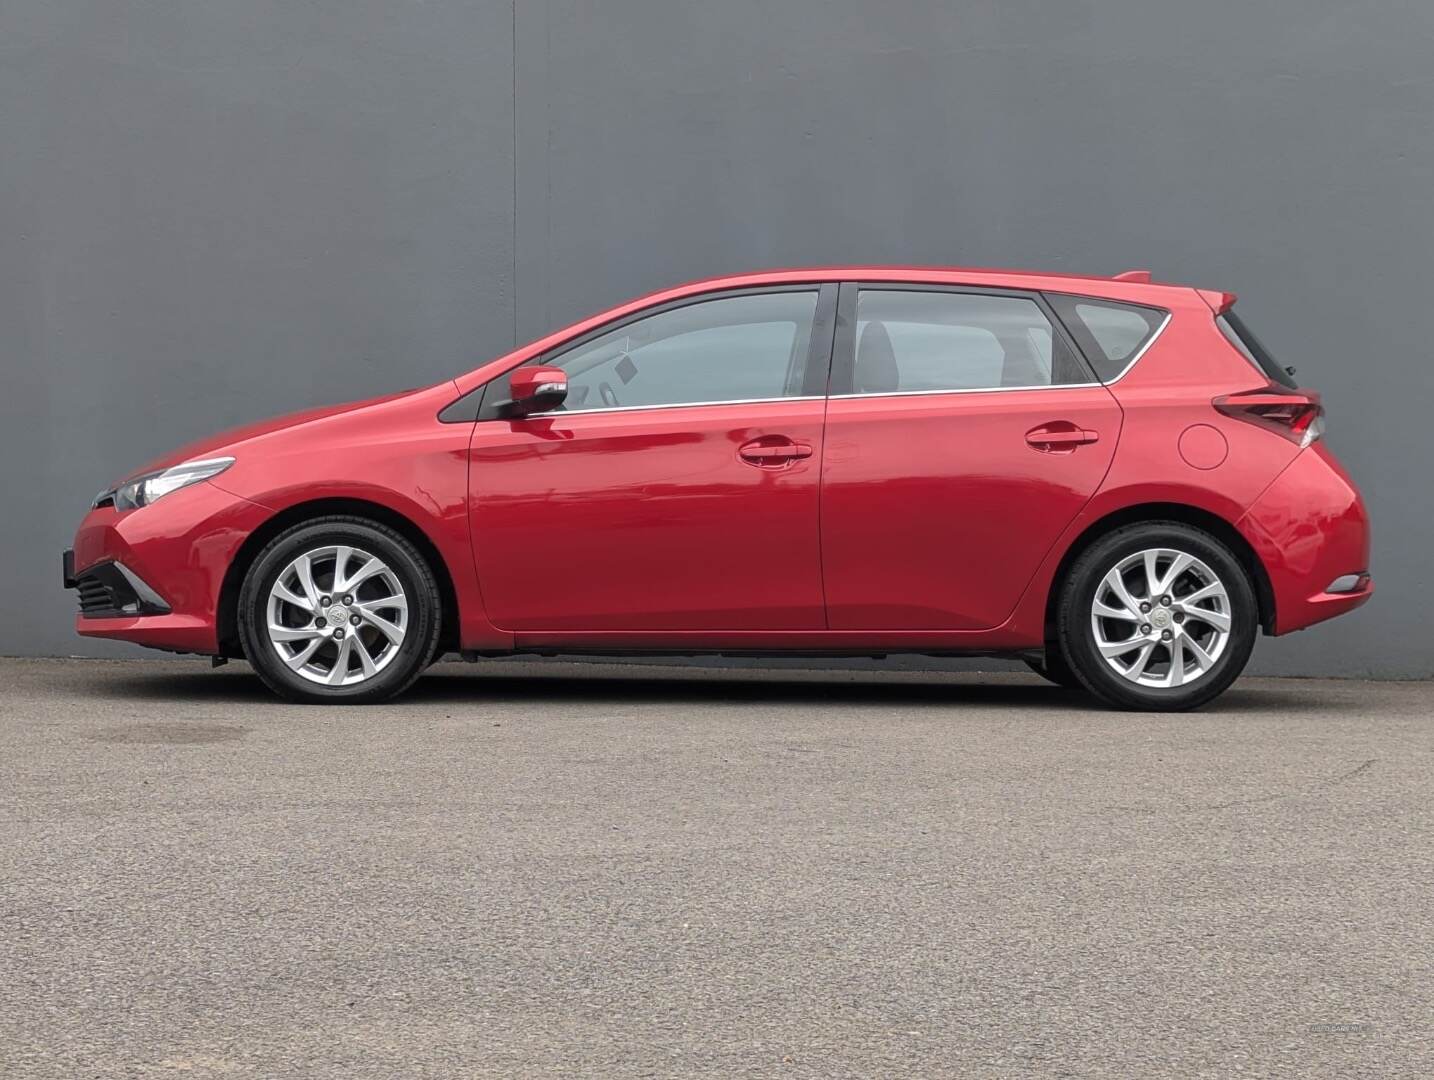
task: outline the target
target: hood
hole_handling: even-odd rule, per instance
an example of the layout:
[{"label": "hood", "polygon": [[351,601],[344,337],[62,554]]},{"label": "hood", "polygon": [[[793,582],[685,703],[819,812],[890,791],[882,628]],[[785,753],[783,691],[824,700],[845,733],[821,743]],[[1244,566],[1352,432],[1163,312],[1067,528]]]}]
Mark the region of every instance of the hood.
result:
[{"label": "hood", "polygon": [[122,484],[138,476],[162,470],[185,461],[214,456],[222,456],[222,452],[244,442],[279,431],[334,416],[386,403],[418,393],[423,388],[412,388],[400,392],[343,404],[318,407],[257,422],[225,431],[190,443],[151,461],[128,474],[118,483]]}]

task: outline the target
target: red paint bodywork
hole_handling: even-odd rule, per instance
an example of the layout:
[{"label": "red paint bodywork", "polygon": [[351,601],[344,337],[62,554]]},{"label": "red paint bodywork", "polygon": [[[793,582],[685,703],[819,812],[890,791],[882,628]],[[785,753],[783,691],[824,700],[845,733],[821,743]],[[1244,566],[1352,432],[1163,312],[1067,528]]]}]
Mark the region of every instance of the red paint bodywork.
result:
[{"label": "red paint bodywork", "polygon": [[[116,559],[143,578],[172,608],[170,615],[77,620],[77,632],[210,655],[233,650],[233,628],[221,625],[222,598],[266,536],[306,513],[374,505],[422,535],[440,560],[458,607],[454,648],[487,653],[532,649],[1017,652],[1044,644],[1048,597],[1069,554],[1110,520],[1181,512],[1206,515],[1245,539],[1266,583],[1266,627],[1283,634],[1357,607],[1373,592],[1325,593],[1334,578],[1368,571],[1368,520],[1358,492],[1322,442],[1308,448],[1214,409],[1212,398],[1266,388],[1268,380],[1226,342],[1213,321],[1231,295],[1149,282],[1002,271],[854,267],[741,275],[668,289],[592,317],[435,387],[274,420],[193,444],[146,468],[223,453],[236,461],[225,473],[134,511],[92,510],[75,537],[75,570]],[[871,397],[795,398],[772,402],[603,411],[448,424],[438,414],[460,396],[611,320],[682,297],[732,288],[841,281],[904,282],[1073,293],[1162,307],[1172,318],[1135,366],[1107,386]]]},{"label": "red paint bodywork", "polygon": [[[794,400],[747,405],[549,415],[524,421],[483,421],[473,430],[469,477],[475,544],[488,615],[496,625],[513,632],[750,631],[822,631],[825,627],[818,521],[819,470],[824,401]],[[741,446],[783,436],[818,448],[812,456],[775,468],[755,467],[740,458]]]},{"label": "red paint bodywork", "polygon": [[[1121,412],[1108,388],[1099,386],[947,395],[833,398],[828,411],[822,485],[822,538],[829,624],[834,630],[989,630],[1001,626],[1010,616],[1024,588],[1065,527],[1094,494],[1106,474],[1120,438]],[[1096,433],[1099,439],[1074,451],[1040,452],[1027,443],[1026,432],[1055,422],[1069,422]]]}]

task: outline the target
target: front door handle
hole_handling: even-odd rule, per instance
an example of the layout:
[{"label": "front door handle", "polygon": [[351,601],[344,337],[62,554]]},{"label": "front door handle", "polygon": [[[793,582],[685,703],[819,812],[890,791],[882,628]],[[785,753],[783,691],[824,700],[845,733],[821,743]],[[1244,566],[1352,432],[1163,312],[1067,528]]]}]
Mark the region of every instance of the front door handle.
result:
[{"label": "front door handle", "polygon": [[1028,445],[1040,452],[1049,453],[1071,453],[1079,446],[1097,442],[1099,438],[1098,432],[1082,428],[1066,420],[1039,426],[1027,432],[1025,438]]},{"label": "front door handle", "polygon": [[813,452],[811,446],[785,440],[776,443],[757,440],[742,445],[737,452],[744,462],[761,467],[779,467],[796,460],[811,457]]}]

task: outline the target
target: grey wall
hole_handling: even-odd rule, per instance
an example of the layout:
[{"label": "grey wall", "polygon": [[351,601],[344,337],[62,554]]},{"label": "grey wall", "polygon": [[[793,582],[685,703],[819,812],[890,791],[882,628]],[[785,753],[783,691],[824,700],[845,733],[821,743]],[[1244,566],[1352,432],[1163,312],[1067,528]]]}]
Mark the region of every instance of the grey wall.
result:
[{"label": "grey wall", "polygon": [[1434,253],[1434,9],[1424,0],[1358,6],[1326,0],[1151,5],[1140,0],[958,2],[567,0],[393,2],[11,0],[0,9],[0,321],[5,593],[0,652],[114,652],[70,635],[71,596],[58,591],[57,558],[93,491],[120,472],[187,438],[272,412],[436,380],[591,310],[674,280],[752,267],[846,261],[1019,266],[1102,273],[1149,265],[1161,278],[1235,290],[1263,336],[1327,397],[1331,442],[1364,488],[1376,523],[1376,601],[1347,619],[1259,647],[1257,670],[1298,673],[1434,675],[1434,651],[1421,615],[1434,601],[1425,555],[1434,493],[1423,451],[1434,388],[1426,314]]}]

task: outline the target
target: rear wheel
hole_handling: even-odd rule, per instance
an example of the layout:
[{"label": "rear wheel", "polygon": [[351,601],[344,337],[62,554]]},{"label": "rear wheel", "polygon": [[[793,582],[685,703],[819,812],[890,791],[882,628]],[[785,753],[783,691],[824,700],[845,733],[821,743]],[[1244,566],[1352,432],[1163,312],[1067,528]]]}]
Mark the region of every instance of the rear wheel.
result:
[{"label": "rear wheel", "polygon": [[440,595],[432,573],[421,555],[403,536],[384,526],[359,518],[334,516],[302,524],[279,535],[264,548],[246,574],[238,605],[239,630],[247,658],[266,684],[282,696],[302,702],[367,703],[390,698],[410,685],[434,658],[440,630]]},{"label": "rear wheel", "polygon": [[1148,522],[1121,528],[1096,541],[1071,567],[1060,593],[1057,624],[1061,656],[1080,682],[1103,700],[1123,708],[1156,711],[1179,711],[1200,707],[1224,691],[1241,673],[1250,656],[1259,625],[1255,594],[1244,568],[1225,545],[1205,531],[1177,522]]}]

